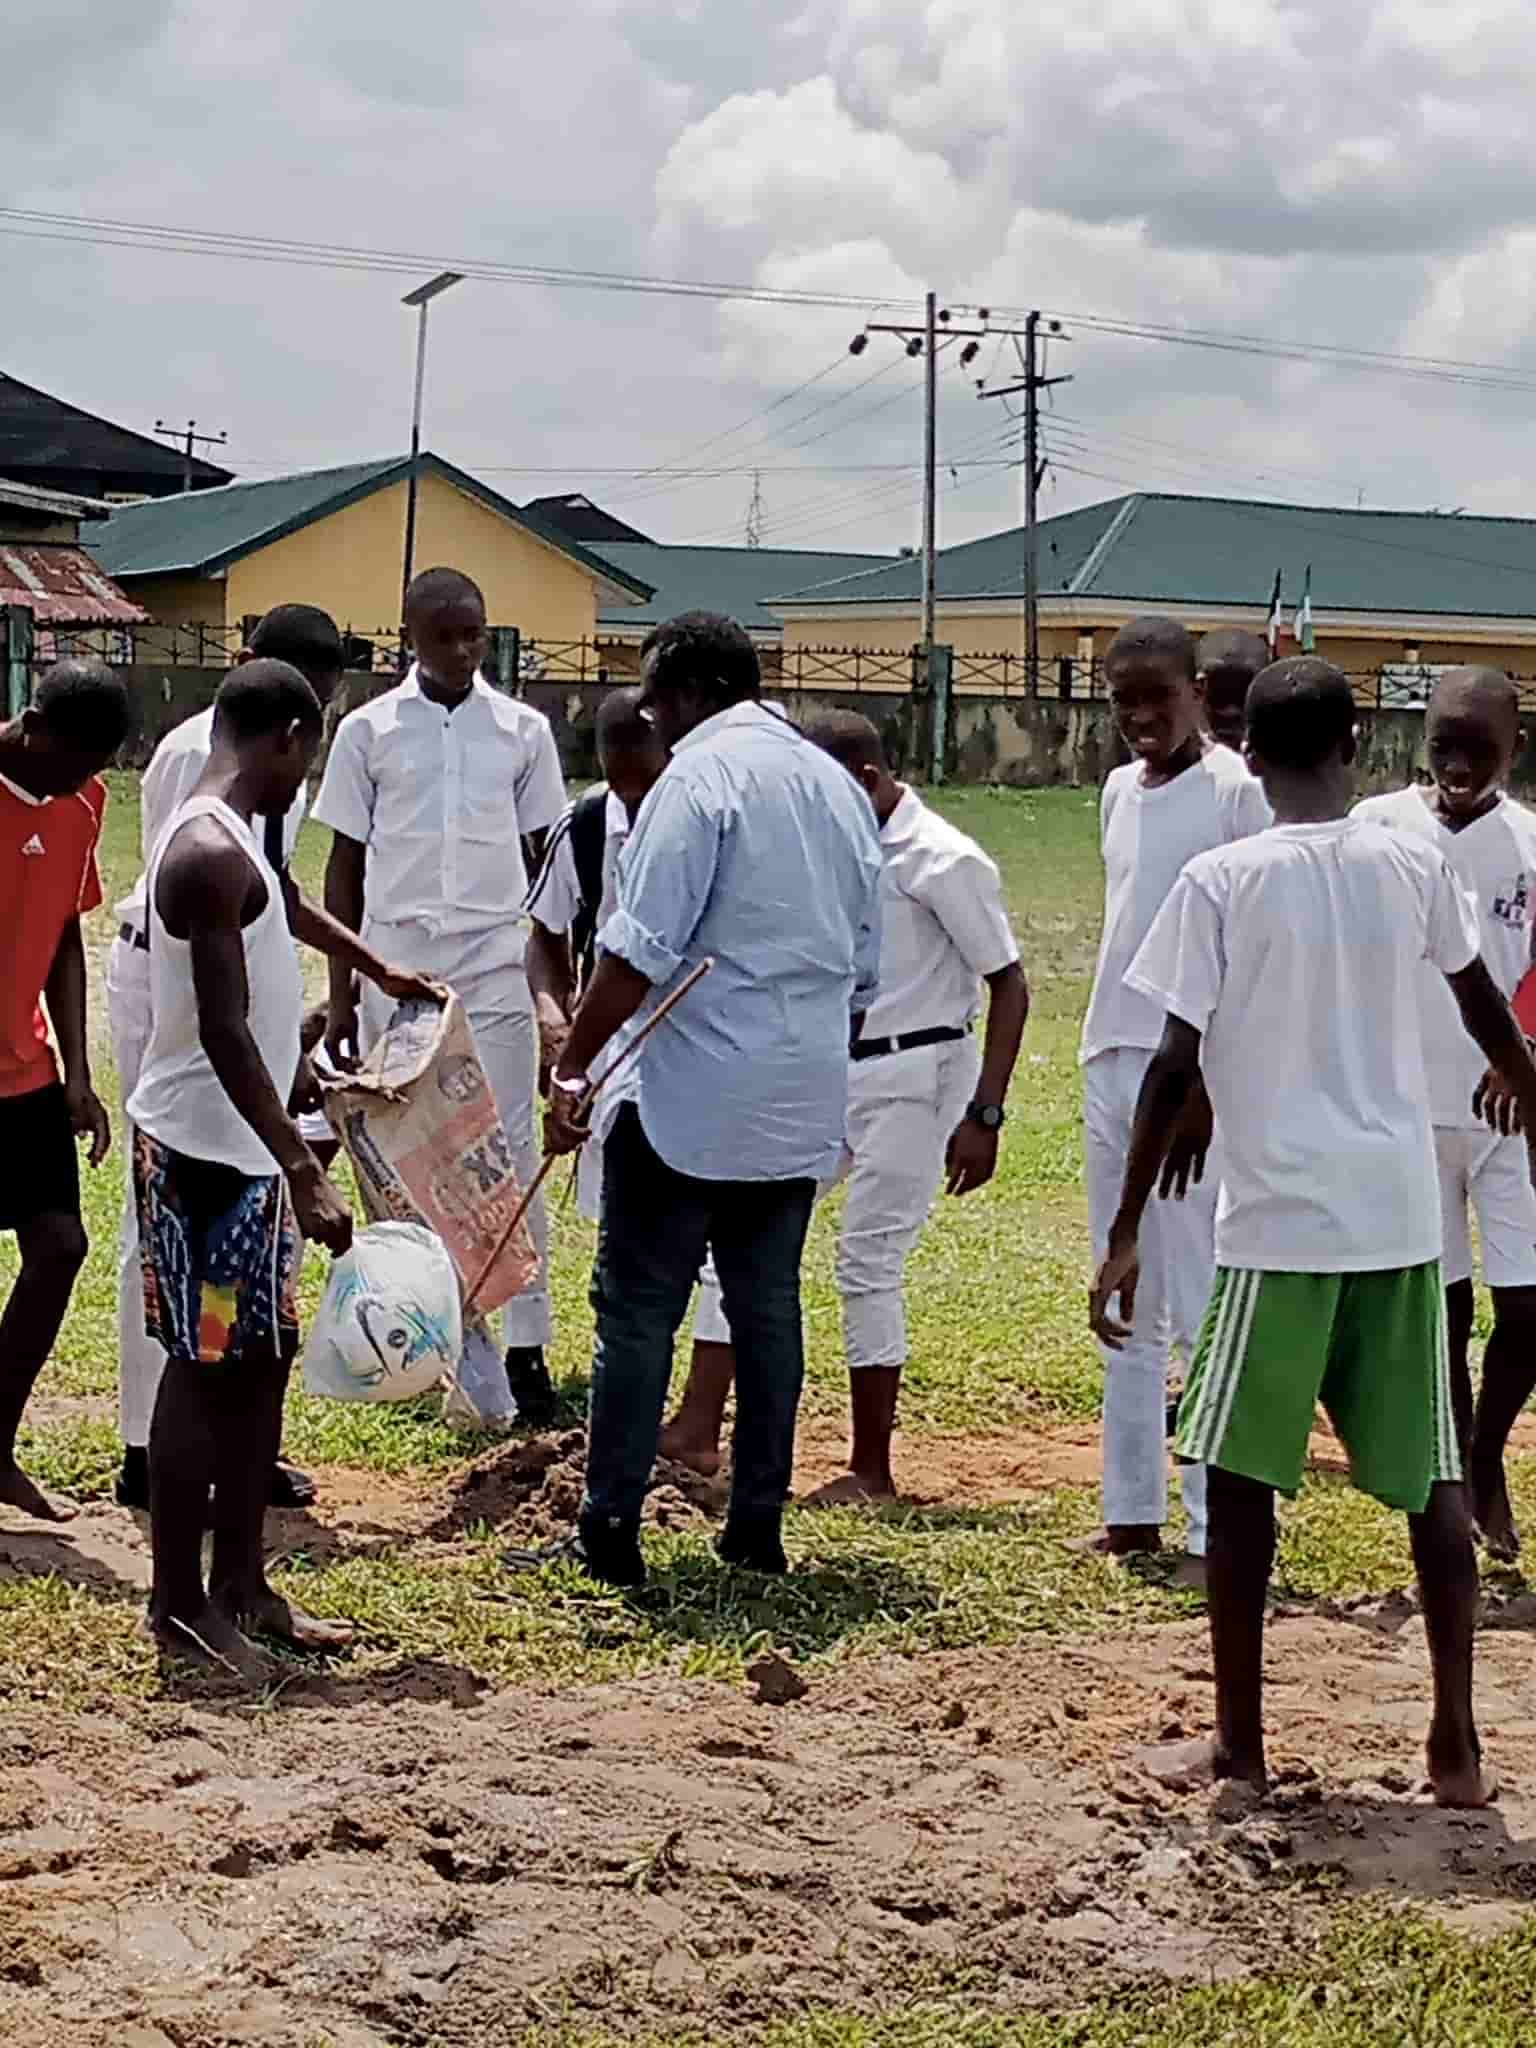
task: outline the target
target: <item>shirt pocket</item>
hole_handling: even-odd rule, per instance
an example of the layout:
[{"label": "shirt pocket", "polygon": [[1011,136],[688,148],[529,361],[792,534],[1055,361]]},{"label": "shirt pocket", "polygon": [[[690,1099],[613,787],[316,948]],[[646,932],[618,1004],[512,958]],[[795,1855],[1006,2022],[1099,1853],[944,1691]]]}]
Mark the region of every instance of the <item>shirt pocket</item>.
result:
[{"label": "shirt pocket", "polygon": [[462,762],[460,833],[465,840],[489,846],[514,847],[520,840],[515,787],[523,766],[521,745],[513,736],[500,733],[478,737],[466,747]]}]

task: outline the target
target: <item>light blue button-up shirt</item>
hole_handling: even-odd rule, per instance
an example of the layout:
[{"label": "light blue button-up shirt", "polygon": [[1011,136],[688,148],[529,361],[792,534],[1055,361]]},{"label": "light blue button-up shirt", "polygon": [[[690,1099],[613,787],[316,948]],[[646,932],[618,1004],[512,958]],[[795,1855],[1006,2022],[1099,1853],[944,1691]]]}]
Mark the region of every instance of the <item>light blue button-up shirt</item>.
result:
[{"label": "light blue button-up shirt", "polygon": [[845,1130],[850,1010],[868,1007],[878,980],[881,851],[872,805],[847,771],[767,706],[745,701],[708,718],[683,739],[645,801],[619,866],[619,907],[602,928],[598,943],[656,985],[647,1010],[696,962],[711,955],[717,965],[657,1028],[636,1058],[638,1111],[649,1142],[674,1170],[709,1181],[825,1178],[837,1168]]}]

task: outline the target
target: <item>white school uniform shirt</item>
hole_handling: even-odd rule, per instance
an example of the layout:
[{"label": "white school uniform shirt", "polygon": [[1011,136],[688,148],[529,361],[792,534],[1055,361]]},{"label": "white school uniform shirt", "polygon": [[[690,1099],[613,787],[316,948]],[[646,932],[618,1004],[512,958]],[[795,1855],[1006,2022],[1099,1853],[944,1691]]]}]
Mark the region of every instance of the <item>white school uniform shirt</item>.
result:
[{"label": "white school uniform shirt", "polygon": [[1126,976],[1147,934],[1187,862],[1196,855],[1264,830],[1272,816],[1261,786],[1235,751],[1213,744],[1198,761],[1168,783],[1147,787],[1140,761],[1115,768],[1107,779],[1101,798],[1101,845],[1105,871],[1105,915],[1094,982],[1082,1035],[1080,1059],[1085,1064],[1102,1052],[1120,1048],[1156,1049],[1164,1022],[1158,1006],[1127,985]]},{"label": "white school uniform shirt", "polygon": [[1216,1258],[1221,1267],[1295,1272],[1352,1272],[1417,1266],[1440,1256],[1442,1237],[1438,1182],[1423,1065],[1419,976],[1425,961],[1442,973],[1460,972],[1479,955],[1478,914],[1434,845],[1368,820],[1281,826],[1190,861],[1131,968],[1130,983],[1149,1003],[1202,1031],[1201,1067],[1224,1145],[1224,1174],[1216,1221]]},{"label": "white school uniform shirt", "polygon": [[882,854],[879,986],[863,1027],[864,1038],[877,1039],[930,1028],[967,1026],[981,1010],[983,978],[1016,962],[1019,956],[1005,907],[999,870],[979,845],[929,807],[909,787],[879,832]]},{"label": "white school uniform shirt", "polygon": [[[153,850],[172,816],[190,796],[212,753],[214,710],[210,707],[177,725],[159,742],[141,783],[141,855],[146,871]],[[145,931],[146,873],[142,870],[129,896],[117,903],[115,915],[141,933]],[[307,810],[308,790],[302,786],[283,819],[283,849],[285,862],[291,860]],[[255,837],[265,845],[265,821],[258,816],[254,824]]]},{"label": "white school uniform shirt", "polygon": [[521,961],[524,936],[520,915],[528,884],[520,838],[554,825],[566,801],[560,762],[549,720],[530,705],[491,689],[478,674],[467,696],[450,711],[424,695],[414,666],[401,684],[348,714],[337,728],[313,814],[318,822],[367,846],[367,928],[413,926],[430,942],[505,929],[509,960]]},{"label": "white school uniform shirt", "polygon": [[[571,804],[566,809],[552,834],[543,864],[529,891],[525,908],[549,931],[569,932],[582,903],[580,880],[570,838]],[[605,803],[602,890],[597,923],[599,930],[618,907],[618,859],[631,833],[629,815],[622,801],[610,790]],[[636,1061],[628,1061],[596,1098],[589,1119],[592,1134],[581,1154],[584,1163],[600,1150],[624,1101],[635,1099],[637,1076]],[[602,1054],[597,1071],[604,1072],[619,1058],[639,1027],[634,1020],[617,1031]]]},{"label": "white school uniform shirt", "polygon": [[[1495,982],[1507,997],[1512,995],[1532,963],[1533,900],[1536,896],[1536,814],[1505,795],[1486,814],[1458,831],[1450,831],[1430,805],[1431,791],[1413,786],[1393,794],[1364,800],[1353,813],[1437,846],[1477,909],[1483,957]],[[1421,1018],[1432,1123],[1439,1129],[1485,1130],[1472,1111],[1472,1097],[1486,1069],[1486,1060],[1464,1027],[1457,1004],[1443,977],[1427,966],[1421,972]]]}]

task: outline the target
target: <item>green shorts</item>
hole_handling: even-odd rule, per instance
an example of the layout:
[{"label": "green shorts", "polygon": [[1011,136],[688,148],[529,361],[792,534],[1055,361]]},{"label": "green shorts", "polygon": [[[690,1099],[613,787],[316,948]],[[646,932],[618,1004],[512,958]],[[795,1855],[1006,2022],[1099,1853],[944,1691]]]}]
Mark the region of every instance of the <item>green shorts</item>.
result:
[{"label": "green shorts", "polygon": [[1316,1405],[1320,1401],[1347,1452],[1355,1485],[1389,1506],[1415,1514],[1424,1510],[1433,1483],[1460,1481],[1462,1472],[1452,1412],[1442,1271],[1437,1260],[1409,1268],[1352,1273],[1297,1273],[1219,1268],[1179,1413],[1176,1454],[1293,1494],[1301,1483]]}]

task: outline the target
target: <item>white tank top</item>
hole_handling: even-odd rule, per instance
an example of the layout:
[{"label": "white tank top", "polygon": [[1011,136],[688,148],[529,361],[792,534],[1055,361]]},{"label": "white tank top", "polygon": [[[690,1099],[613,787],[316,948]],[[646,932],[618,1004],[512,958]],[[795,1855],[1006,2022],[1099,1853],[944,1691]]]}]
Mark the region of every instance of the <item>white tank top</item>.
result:
[{"label": "white tank top", "polygon": [[228,1165],[252,1177],[277,1173],[277,1162],[227,1095],[201,1045],[189,943],[168,932],[157,904],[158,873],[165,854],[181,827],[199,817],[215,818],[253,866],[266,888],[266,907],[243,932],[250,1031],[280,1098],[286,1103],[297,1071],[303,998],[302,976],[279,881],[248,824],[227,804],[214,796],[192,796],[176,810],[152,852],[146,876],[152,1027],[138,1083],[126,1107],[129,1120],[164,1145],[189,1157]]}]

